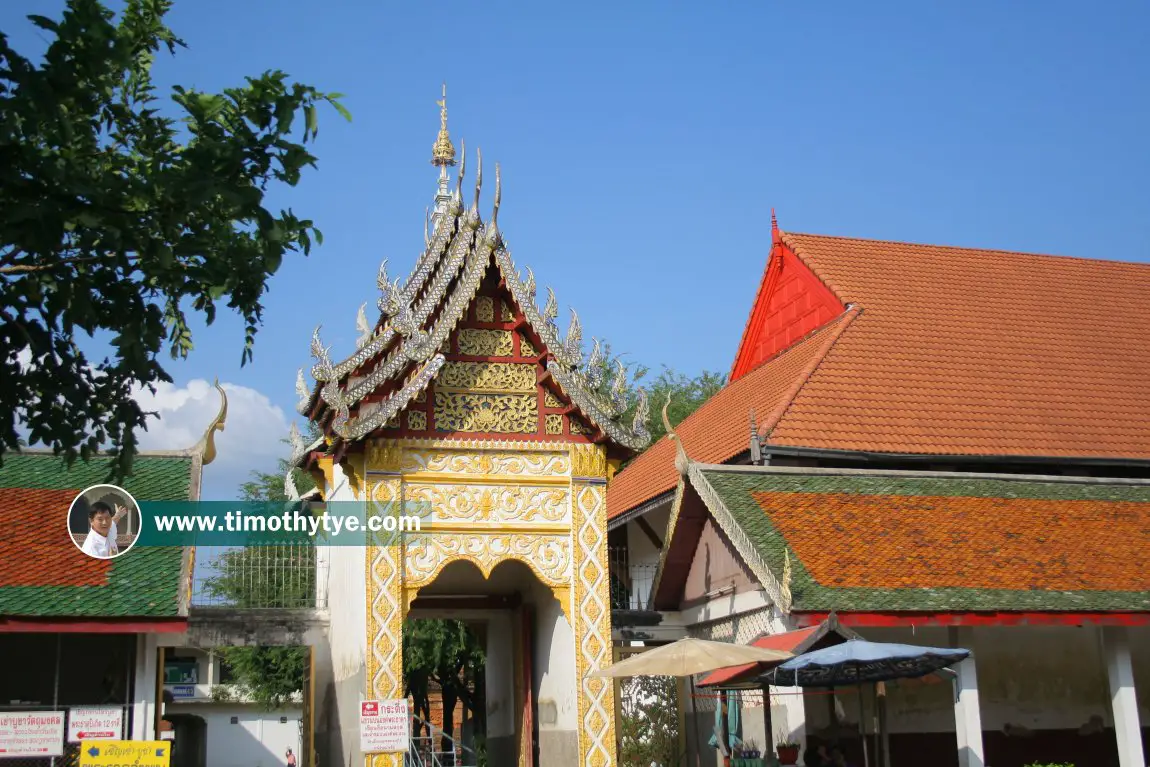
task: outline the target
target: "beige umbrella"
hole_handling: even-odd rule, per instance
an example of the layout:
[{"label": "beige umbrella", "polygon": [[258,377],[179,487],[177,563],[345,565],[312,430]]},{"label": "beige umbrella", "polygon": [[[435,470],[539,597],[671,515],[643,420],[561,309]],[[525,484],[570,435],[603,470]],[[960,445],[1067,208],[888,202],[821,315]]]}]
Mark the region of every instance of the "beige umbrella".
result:
[{"label": "beige umbrella", "polygon": [[690,638],[684,638],[673,643],[642,652],[611,666],[589,673],[587,677],[602,677],[621,678],[639,676],[660,676],[683,677],[710,672],[723,668],[761,662],[780,661],[793,657],[792,653],[743,645]]}]

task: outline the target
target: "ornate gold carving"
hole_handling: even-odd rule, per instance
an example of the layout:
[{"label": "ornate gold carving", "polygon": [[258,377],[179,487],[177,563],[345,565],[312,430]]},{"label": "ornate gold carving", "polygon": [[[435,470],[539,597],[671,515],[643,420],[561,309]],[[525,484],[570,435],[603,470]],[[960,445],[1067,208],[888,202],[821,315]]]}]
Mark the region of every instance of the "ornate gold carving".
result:
[{"label": "ornate gold carving", "polygon": [[501,314],[501,321],[506,322],[514,322],[514,314],[508,302],[504,299],[499,302]]},{"label": "ornate gold carving", "polygon": [[321,456],[316,460],[316,464],[322,472],[323,476],[325,493],[330,492],[334,487],[333,464],[333,458],[330,456]]},{"label": "ornate gold carving", "polygon": [[493,322],[495,317],[494,302],[493,298],[489,296],[479,296],[476,300],[476,319],[480,322]]},{"label": "ornate gold carving", "polygon": [[614,710],[614,691],[611,679],[587,678],[587,673],[611,664],[611,649],[610,602],[606,534],[605,489],[603,485],[576,485],[575,490],[575,530],[577,566],[574,581],[573,607],[575,612],[576,676],[581,688],[578,698],[580,765],[584,767],[613,765],[615,761]]},{"label": "ornate gold carving", "polygon": [[[395,535],[382,545],[367,546],[367,615],[368,651],[366,660],[367,682],[366,697],[370,699],[399,698],[403,693],[402,621],[406,610],[402,580],[402,549],[399,538]],[[386,505],[400,495],[400,479],[379,481],[372,491],[373,500]],[[368,763],[376,766],[399,767],[402,763],[402,754],[368,755]]]},{"label": "ornate gold carving", "polygon": [[492,433],[534,433],[537,428],[537,397],[533,394],[516,395],[506,394],[483,394],[443,392],[437,390],[434,397],[437,431],[481,432]]},{"label": "ornate gold carving", "polygon": [[520,355],[526,357],[533,357],[538,356],[538,352],[530,341],[524,336],[520,334]]},{"label": "ornate gold carving", "polygon": [[437,388],[443,391],[460,390],[492,393],[513,392],[534,392],[536,384],[536,366],[529,363],[451,362],[447,362],[437,378]]},{"label": "ornate gold carving", "polygon": [[569,420],[569,426],[571,434],[587,435],[591,433],[591,430],[581,421],[576,418],[572,417]]},{"label": "ornate gold carving", "polygon": [[427,398],[427,393],[425,389],[422,389],[418,391],[412,401],[418,404],[422,404],[426,402]]},{"label": "ornate gold carving", "polygon": [[576,444],[571,446],[572,464],[572,476],[577,477],[598,478],[605,478],[607,473],[607,462],[604,448],[598,445],[582,444]]},{"label": "ornate gold carving", "polygon": [[549,390],[545,392],[545,407],[550,408],[558,408],[563,407],[562,402],[558,399],[554,393]]},{"label": "ornate gold carving", "polygon": [[426,412],[413,410],[407,412],[406,416],[408,429],[414,431],[425,431],[427,428],[427,416]]},{"label": "ornate gold carving", "polygon": [[461,354],[476,356],[513,356],[513,341],[511,331],[488,329],[465,328],[460,331],[459,338],[459,349]]},{"label": "ornate gold carving", "polygon": [[[422,533],[407,535],[405,584],[409,587],[422,586],[432,582],[445,565],[454,561],[465,560],[474,563],[487,579],[495,566],[504,561],[515,560],[526,563],[547,586],[562,585],[571,578],[571,537],[564,535],[493,534],[487,535],[456,533]],[[606,556],[605,544],[602,552]]]},{"label": "ornate gold carving", "polygon": [[565,618],[567,619],[569,626],[574,626],[571,602],[571,588],[568,584],[567,585],[551,586],[550,589],[555,599],[559,602]]},{"label": "ornate gold carving", "polygon": [[498,452],[483,452],[476,454],[444,452],[439,450],[415,449],[404,454],[403,467],[405,471],[434,472],[517,475],[525,477],[551,477],[567,475],[570,470],[570,459],[565,453],[543,454],[525,454]]},{"label": "ornate gold carving", "polygon": [[419,485],[408,484],[405,490],[407,503],[425,504],[430,508],[433,524],[452,521],[496,521],[509,523],[538,521],[559,522],[566,520],[569,514],[569,494],[567,488],[519,486]]},{"label": "ornate gold carving", "polygon": [[403,445],[412,449],[425,449],[459,453],[466,451],[481,452],[520,452],[529,453],[562,452],[566,453],[569,449],[569,443],[557,440],[547,441],[526,441],[483,437],[471,438],[459,438],[449,437],[429,438],[404,438]]},{"label": "ornate gold carving", "polygon": [[400,472],[403,456],[403,448],[395,440],[372,440],[367,447],[367,471],[382,472]]},{"label": "ornate gold carving", "polygon": [[444,339],[444,340],[440,347],[440,353],[445,354],[451,353],[452,347],[452,339],[449,337]]},{"label": "ornate gold carving", "polygon": [[547,434],[558,435],[563,433],[563,416],[556,414],[549,414],[545,416],[545,428]]}]

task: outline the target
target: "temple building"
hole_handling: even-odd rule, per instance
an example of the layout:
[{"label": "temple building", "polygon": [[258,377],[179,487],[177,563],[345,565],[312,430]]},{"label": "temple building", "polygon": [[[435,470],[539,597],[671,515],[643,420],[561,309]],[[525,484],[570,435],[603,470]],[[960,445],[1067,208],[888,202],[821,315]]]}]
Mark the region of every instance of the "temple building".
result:
[{"label": "temple building", "polygon": [[[969,648],[974,654],[947,683],[889,689],[890,748],[895,760],[967,765],[1058,762],[1143,767],[1150,716],[1150,579],[1143,562],[1150,547],[1150,359],[1143,353],[1150,330],[1150,265],[782,232],[772,217],[772,240],[767,266],[725,388],[622,471],[607,494],[611,544],[624,552],[620,572],[657,571],[615,606],[615,640],[662,642],[684,635],[794,647],[828,619],[868,639]],[[760,743],[786,738],[808,747],[839,741],[860,764],[858,696],[845,690],[827,698],[771,687],[773,732],[763,732],[762,695],[744,694],[743,727]],[[714,701],[700,694],[687,703],[691,749],[713,765]],[[710,690],[749,681],[711,679]],[[876,709],[864,699],[868,733]]]},{"label": "temple building", "polygon": [[401,764],[401,754],[361,749],[359,722],[361,701],[405,698],[401,628],[406,620],[450,616],[475,624],[487,647],[485,740],[488,764],[611,765],[615,763],[612,683],[585,675],[611,661],[605,489],[621,462],[648,444],[646,401],[631,407],[623,365],[604,359],[597,342],[588,355],[575,312],[565,334],[557,329],[558,301],[549,288],[544,308],[537,308],[535,278],[515,265],[497,222],[502,193],[499,166],[495,167],[493,210],[485,222],[479,208],[484,166],[475,152],[473,192],[464,197],[468,158],[462,149],[453,191],[449,174],[457,155],[448,131],[445,96],[431,162],[440,174],[426,247],[406,279],[391,280],[384,264],[378,274],[378,319],[370,324],[361,310],[358,347],[334,362],[316,330],[310,386],[300,373],[300,412],[322,429],[323,437],[309,445],[295,435],[293,464],[313,472],[325,504],[365,504],[368,514],[390,517],[420,509],[422,529],[372,538],[365,547],[332,547],[324,551],[330,586],[330,656],[317,671],[317,747],[321,764]]}]

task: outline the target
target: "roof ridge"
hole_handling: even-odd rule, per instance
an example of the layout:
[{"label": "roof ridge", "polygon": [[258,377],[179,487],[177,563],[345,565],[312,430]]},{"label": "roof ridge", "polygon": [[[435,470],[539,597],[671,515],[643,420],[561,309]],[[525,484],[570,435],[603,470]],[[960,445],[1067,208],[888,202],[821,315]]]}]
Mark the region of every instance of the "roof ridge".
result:
[{"label": "roof ridge", "polygon": [[851,304],[843,314],[833,322],[823,328],[829,331],[826,339],[823,339],[823,347],[806,366],[778,405],[759,428],[758,435],[765,439],[781,421],[803,388],[813,375],[841,336],[863,309],[856,304]]},{"label": "roof ridge", "polygon": [[1076,261],[1092,264],[1104,263],[1143,268],[1150,268],[1150,262],[1130,261],[1115,259],[1107,259],[1048,253],[1040,253],[998,248],[962,246],[889,239],[857,237],[802,232],[780,231],[780,236],[793,250],[798,246],[787,239],[792,236],[889,245],[896,245],[937,250],[974,252],[984,254],[1000,254],[1045,259],[1054,259]]},{"label": "roof ridge", "polygon": [[797,466],[710,464],[697,462],[693,465],[703,472],[713,472],[752,474],[781,474],[836,476],[861,476],[927,478],[966,480],[998,480],[1070,484],[1150,486],[1150,478],[1131,478],[1028,474],[1011,474],[991,472],[956,472],[921,470],[833,467],[805,467]]}]

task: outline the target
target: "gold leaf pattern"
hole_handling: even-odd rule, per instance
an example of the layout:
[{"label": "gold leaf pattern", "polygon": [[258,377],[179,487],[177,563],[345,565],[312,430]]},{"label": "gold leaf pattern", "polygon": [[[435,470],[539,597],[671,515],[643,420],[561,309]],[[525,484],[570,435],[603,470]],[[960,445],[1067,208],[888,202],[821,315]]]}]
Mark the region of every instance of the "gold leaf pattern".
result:
[{"label": "gold leaf pattern", "polygon": [[501,313],[501,320],[504,322],[513,322],[515,318],[509,303],[505,300],[500,301]]},{"label": "gold leaf pattern", "polygon": [[537,428],[537,396],[533,394],[489,394],[444,392],[436,390],[435,397],[436,431],[500,433],[534,433]]},{"label": "gold leaf pattern", "polygon": [[536,367],[529,363],[460,362],[452,361],[445,364],[437,379],[437,387],[441,390],[481,390],[503,392],[534,392],[536,383]]},{"label": "gold leaf pattern", "polygon": [[586,435],[591,433],[591,430],[581,421],[575,418],[569,418],[569,427],[572,434]]},{"label": "gold leaf pattern", "polygon": [[520,338],[520,350],[521,356],[530,357],[538,356],[538,352],[532,344],[526,337],[521,335]]},{"label": "gold leaf pattern", "polygon": [[488,329],[465,328],[460,331],[459,340],[459,349],[461,354],[476,356],[513,356],[513,343],[511,331]]},{"label": "gold leaf pattern", "polygon": [[408,588],[430,584],[447,563],[462,560],[474,563],[485,577],[502,561],[517,560],[529,565],[542,582],[550,586],[568,582],[571,576],[571,535],[525,534],[462,534],[441,532],[409,535],[406,546],[405,584]]},{"label": "gold leaf pattern", "polygon": [[427,399],[427,394],[425,389],[420,389],[416,394],[413,400],[415,403],[420,404],[425,403]]},{"label": "gold leaf pattern", "polygon": [[432,524],[461,521],[528,522],[563,522],[569,518],[569,492],[565,487],[498,486],[410,484],[405,487],[407,503],[425,504],[430,512]]},{"label": "gold leaf pattern", "polygon": [[407,425],[409,430],[416,431],[423,431],[427,429],[427,414],[422,411],[411,410],[407,412]]},{"label": "gold leaf pattern", "polygon": [[545,394],[545,407],[550,408],[559,408],[564,406],[551,390],[549,390]]},{"label": "gold leaf pattern", "polygon": [[558,435],[563,433],[563,416],[556,414],[549,414],[545,416],[545,425],[547,434]]},{"label": "gold leaf pattern", "polygon": [[571,463],[569,456],[563,453],[508,453],[484,451],[475,454],[467,453],[454,453],[438,450],[412,450],[403,455],[403,470],[408,471],[480,474],[501,474],[544,477],[563,476],[569,474]]},{"label": "gold leaf pattern", "polygon": [[479,296],[476,300],[476,319],[480,322],[494,322],[494,301],[492,297],[488,296]]}]

